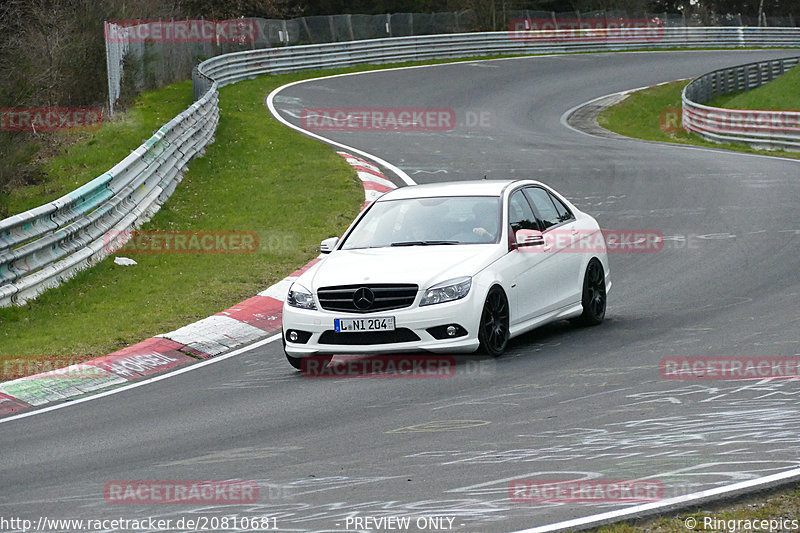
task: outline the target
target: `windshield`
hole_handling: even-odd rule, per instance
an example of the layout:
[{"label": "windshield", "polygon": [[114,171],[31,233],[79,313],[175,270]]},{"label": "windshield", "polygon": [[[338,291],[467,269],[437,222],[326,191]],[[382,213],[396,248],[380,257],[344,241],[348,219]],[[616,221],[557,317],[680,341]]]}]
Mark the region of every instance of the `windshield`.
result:
[{"label": "windshield", "polygon": [[416,198],[385,201],[376,203],[346,238],[341,249],[351,249],[402,246],[481,244],[496,243],[499,237],[500,219],[499,198],[490,196],[465,196],[455,197]]}]

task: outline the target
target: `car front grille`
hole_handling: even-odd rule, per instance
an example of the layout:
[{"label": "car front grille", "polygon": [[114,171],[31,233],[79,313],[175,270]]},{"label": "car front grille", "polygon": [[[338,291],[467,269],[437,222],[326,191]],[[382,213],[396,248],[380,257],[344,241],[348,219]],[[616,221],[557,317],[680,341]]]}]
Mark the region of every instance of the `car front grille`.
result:
[{"label": "car front grille", "polygon": [[351,285],[323,287],[318,290],[317,294],[321,307],[326,310],[353,313],[367,313],[405,308],[413,304],[419,287],[414,284],[364,284],[362,285]]},{"label": "car front grille", "polygon": [[328,330],[322,333],[319,340],[319,344],[344,345],[365,345],[388,344],[419,341],[420,339],[412,330],[405,328],[399,328],[392,331],[356,332],[341,333],[333,330]]}]

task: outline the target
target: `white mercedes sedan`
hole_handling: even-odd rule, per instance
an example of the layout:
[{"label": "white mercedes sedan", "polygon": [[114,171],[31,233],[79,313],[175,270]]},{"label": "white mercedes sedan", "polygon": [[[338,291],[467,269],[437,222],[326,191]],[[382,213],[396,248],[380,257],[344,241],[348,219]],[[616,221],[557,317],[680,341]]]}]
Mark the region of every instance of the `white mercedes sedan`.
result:
[{"label": "white mercedes sedan", "polygon": [[455,353],[482,351],[495,357],[503,353],[510,338],[552,321],[569,319],[584,325],[598,325],[605,317],[607,293],[611,286],[605,244],[597,222],[547,185],[531,180],[486,180],[410,186],[387,192],[362,211],[341,238],[326,239],[320,246],[325,258],[291,284],[283,309],[283,342],[288,361],[296,368],[302,368],[303,357],[331,358],[334,354],[367,354],[416,352]]}]

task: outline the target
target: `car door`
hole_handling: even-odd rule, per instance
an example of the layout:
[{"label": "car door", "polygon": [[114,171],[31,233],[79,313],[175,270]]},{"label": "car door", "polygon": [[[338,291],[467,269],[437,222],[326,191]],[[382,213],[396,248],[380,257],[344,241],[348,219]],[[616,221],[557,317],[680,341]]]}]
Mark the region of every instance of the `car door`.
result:
[{"label": "car door", "polygon": [[548,293],[546,298],[550,305],[545,311],[553,311],[580,302],[583,255],[579,242],[579,229],[576,225],[576,219],[564,203],[543,187],[531,186],[524,189],[526,195],[532,204],[539,223],[544,227],[544,237],[547,244],[546,251],[551,257],[547,269],[542,270],[540,274],[546,281]]},{"label": "car door", "polygon": [[511,319],[512,326],[531,319],[544,313],[546,309],[553,306],[552,293],[546,286],[548,276],[543,276],[539,273],[547,268],[552,256],[541,246],[518,248],[514,247],[516,230],[542,230],[531,205],[521,188],[509,195],[507,207],[509,230],[510,252],[501,259],[499,266],[510,279],[511,291],[508,295],[510,308],[512,312]]}]

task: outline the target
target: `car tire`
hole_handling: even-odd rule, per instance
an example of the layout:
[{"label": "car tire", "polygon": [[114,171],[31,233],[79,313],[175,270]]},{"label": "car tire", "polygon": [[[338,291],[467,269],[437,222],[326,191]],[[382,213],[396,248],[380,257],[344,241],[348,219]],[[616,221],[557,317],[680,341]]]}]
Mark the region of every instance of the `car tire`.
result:
[{"label": "car tire", "polygon": [[509,326],[509,307],[507,298],[503,290],[499,286],[495,286],[490,289],[485,301],[481,315],[478,336],[481,351],[494,357],[498,357],[502,355],[507,346],[510,335]]},{"label": "car tire", "polygon": [[587,266],[582,286],[582,300],[581,300],[583,311],[581,315],[573,321],[578,325],[585,326],[592,326],[600,324],[604,320],[606,308],[606,294],[605,277],[603,267],[599,260],[591,259]]},{"label": "car tire", "polygon": [[[308,373],[309,375],[313,375],[314,369],[322,369],[326,368],[332,359],[333,356],[317,355],[298,358],[285,353],[287,359],[291,366],[300,371]],[[308,359],[313,359],[320,362],[322,364],[310,366],[310,368],[304,367],[303,361]]]},{"label": "car tire", "polygon": [[291,366],[297,370],[301,370],[302,368],[302,358],[295,357],[290,355],[287,353],[285,353],[287,359]]},{"label": "car tire", "polygon": [[313,357],[323,362],[324,363],[318,367],[320,368],[327,367],[333,357],[332,355],[317,355],[305,357],[297,357],[290,355],[286,350],[286,336],[285,338],[282,330],[281,332],[281,340],[283,344],[283,353],[286,357],[286,360],[297,370],[303,371],[303,359],[307,359],[309,357]]}]

